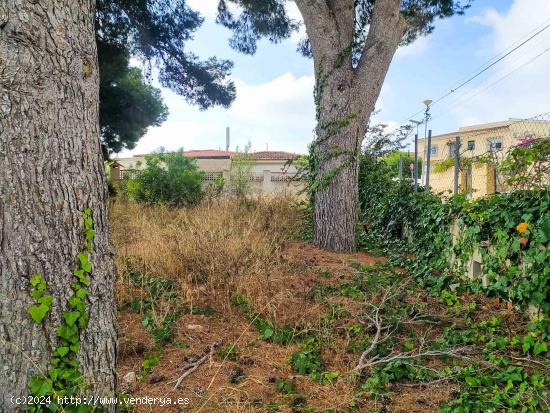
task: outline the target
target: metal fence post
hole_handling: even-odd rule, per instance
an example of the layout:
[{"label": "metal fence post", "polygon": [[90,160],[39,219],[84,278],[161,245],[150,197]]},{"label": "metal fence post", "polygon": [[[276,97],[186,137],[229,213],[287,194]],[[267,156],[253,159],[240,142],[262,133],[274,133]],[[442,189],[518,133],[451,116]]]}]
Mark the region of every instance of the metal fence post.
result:
[{"label": "metal fence post", "polygon": [[454,159],[454,195],[457,195],[459,190],[459,181],[460,159],[460,153],[461,141],[460,136],[455,137]]},{"label": "metal fence post", "polygon": [[426,177],[425,186],[426,190],[429,190],[430,167],[431,153],[432,131],[431,128],[428,132],[427,152],[426,159]]},{"label": "metal fence post", "polygon": [[418,187],[418,134],[415,134],[414,151],[414,164],[413,169],[414,173],[413,174],[414,184],[414,188],[415,192],[417,191]]}]

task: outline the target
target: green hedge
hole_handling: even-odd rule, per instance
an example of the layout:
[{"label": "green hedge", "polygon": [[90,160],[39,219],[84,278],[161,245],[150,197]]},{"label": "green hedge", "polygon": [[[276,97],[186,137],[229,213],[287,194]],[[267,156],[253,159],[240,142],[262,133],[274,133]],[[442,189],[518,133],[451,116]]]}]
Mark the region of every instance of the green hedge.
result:
[{"label": "green hedge", "polygon": [[[483,287],[480,280],[474,280],[468,283],[461,279],[461,287],[483,292],[490,296],[499,296],[524,308],[531,304],[541,307],[545,315],[550,313],[550,190],[531,190],[495,195],[470,201],[459,195],[446,199],[422,190],[415,192],[410,181],[398,182],[393,176],[391,169],[383,162],[364,155],[361,163],[359,192],[363,223],[359,241],[367,249],[380,252],[390,252],[400,257],[420,282],[436,290],[444,290],[465,273],[467,261],[475,247],[488,241],[492,248],[480,248],[488,283],[487,287]],[[458,222],[462,234],[453,246],[451,228],[452,222]]]}]

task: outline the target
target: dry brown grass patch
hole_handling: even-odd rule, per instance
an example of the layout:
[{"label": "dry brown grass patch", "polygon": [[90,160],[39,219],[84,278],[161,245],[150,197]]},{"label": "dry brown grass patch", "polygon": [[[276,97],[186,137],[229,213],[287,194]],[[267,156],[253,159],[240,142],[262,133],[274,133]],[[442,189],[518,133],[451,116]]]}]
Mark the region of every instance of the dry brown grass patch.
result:
[{"label": "dry brown grass patch", "polygon": [[273,291],[279,290],[272,285],[284,281],[280,276],[285,270],[280,250],[282,243],[295,235],[300,226],[299,213],[293,199],[285,197],[268,198],[261,198],[245,201],[228,198],[203,203],[191,209],[173,209],[166,207],[140,205],[135,203],[115,202],[111,208],[111,237],[117,251],[117,268],[120,282],[117,291],[119,303],[136,296],[128,280],[129,270],[138,271],[146,276],[160,277],[174,281],[178,284],[181,295],[189,305],[200,302],[206,297],[229,311],[229,299],[234,292],[246,293],[258,307],[270,308],[274,299]]}]

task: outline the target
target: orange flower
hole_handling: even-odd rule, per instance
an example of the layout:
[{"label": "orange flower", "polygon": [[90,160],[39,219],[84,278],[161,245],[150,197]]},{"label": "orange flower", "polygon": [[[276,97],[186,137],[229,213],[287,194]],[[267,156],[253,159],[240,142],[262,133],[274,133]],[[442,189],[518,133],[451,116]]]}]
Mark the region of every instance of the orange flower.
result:
[{"label": "orange flower", "polygon": [[527,222],[521,222],[521,223],[517,225],[516,229],[519,233],[523,233],[528,229],[529,225]]}]

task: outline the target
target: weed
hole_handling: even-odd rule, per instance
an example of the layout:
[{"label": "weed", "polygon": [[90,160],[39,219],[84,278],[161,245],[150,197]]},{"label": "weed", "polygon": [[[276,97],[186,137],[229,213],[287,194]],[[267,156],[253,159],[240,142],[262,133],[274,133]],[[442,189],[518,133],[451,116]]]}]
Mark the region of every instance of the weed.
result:
[{"label": "weed", "polygon": [[299,351],[292,354],[290,358],[290,364],[294,370],[301,374],[312,374],[314,375],[322,372],[324,364],[320,354],[320,350],[315,338],[308,336],[304,341],[304,343]]},{"label": "weed", "polygon": [[141,367],[142,374],[141,375],[141,380],[145,380],[148,375],[153,371],[158,364],[162,355],[162,351],[158,350],[157,351],[146,353],[143,361]]},{"label": "weed", "polygon": [[296,391],[294,385],[285,381],[282,379],[277,379],[275,383],[278,390],[282,393],[286,395],[291,395],[296,394]]},{"label": "weed", "polygon": [[221,358],[233,361],[236,361],[238,357],[238,349],[236,344],[229,343],[225,345],[218,351],[218,354]]}]

